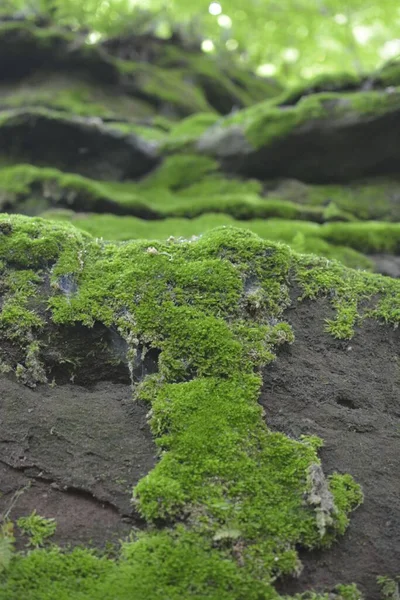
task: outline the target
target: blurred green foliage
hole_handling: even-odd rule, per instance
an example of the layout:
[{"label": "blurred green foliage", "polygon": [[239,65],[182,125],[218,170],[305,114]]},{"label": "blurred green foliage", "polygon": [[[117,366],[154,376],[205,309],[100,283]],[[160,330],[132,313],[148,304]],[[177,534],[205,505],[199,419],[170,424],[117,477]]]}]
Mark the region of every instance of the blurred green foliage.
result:
[{"label": "blurred green foliage", "polygon": [[124,32],[152,32],[161,37],[169,38],[173,30],[182,30],[189,39],[201,42],[204,51],[222,54],[236,54],[242,62],[249,64],[260,74],[266,76],[279,76],[290,82],[324,73],[343,71],[359,73],[376,68],[379,64],[400,54],[400,39],[398,35],[400,23],[400,6],[390,0],[383,0],[373,3],[362,0],[248,0],[244,3],[239,0],[3,0],[1,12],[22,12],[30,14],[47,14],[59,24],[90,29],[88,41],[95,44],[102,37]]}]

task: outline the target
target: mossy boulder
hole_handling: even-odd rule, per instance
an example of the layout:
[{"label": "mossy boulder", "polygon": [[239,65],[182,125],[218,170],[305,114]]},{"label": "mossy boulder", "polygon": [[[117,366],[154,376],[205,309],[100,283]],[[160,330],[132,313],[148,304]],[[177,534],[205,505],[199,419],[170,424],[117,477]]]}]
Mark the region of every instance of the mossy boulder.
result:
[{"label": "mossy boulder", "polygon": [[125,35],[107,40],[100,45],[109,53],[125,61],[129,61],[155,64],[164,70],[179,69],[184,73],[187,79],[192,81],[202,90],[209,105],[222,114],[227,114],[233,109],[244,107],[277,95],[283,90],[281,84],[276,80],[257,77],[252,71],[242,67],[232,56],[216,57],[208,56],[202,52],[200,44],[174,33],[170,39],[161,39],[148,34]]},{"label": "mossy boulder", "polygon": [[[0,184],[1,204],[4,211],[36,215],[48,208],[68,208],[80,212],[104,212],[133,215],[146,218],[180,217],[191,218],[207,213],[223,213],[242,219],[276,217],[324,222],[325,209],[296,203],[276,197],[266,198],[262,196],[260,182],[228,178],[217,172],[217,164],[208,158],[187,154],[169,156],[138,181],[100,181],[50,168],[42,168],[26,164],[0,168]],[[49,161],[56,162],[58,157],[54,156]],[[351,218],[343,213],[343,220]],[[84,170],[81,163],[78,168]]]},{"label": "mossy boulder", "polygon": [[[399,323],[400,282],[347,269],[338,263],[292,253],[287,246],[264,241],[250,232],[222,227],[194,240],[142,241],[120,244],[105,243],[68,225],[4,214],[0,221],[0,247],[2,300],[0,322],[2,373],[5,381],[22,386],[64,385],[70,380],[90,385],[90,374],[107,381],[131,381],[135,402],[148,404],[151,429],[160,452],[156,466],[134,487],[134,511],[142,520],[142,531],[124,543],[117,559],[111,560],[81,549],[65,553],[56,548],[38,549],[26,555],[15,555],[0,577],[0,598],[19,599],[22,589],[34,600],[57,594],[61,598],[164,598],[166,593],[172,598],[280,598],[276,585],[286,575],[300,573],[299,547],[324,549],[347,530],[350,512],[362,502],[362,490],[349,474],[334,473],[325,478],[317,452],[323,442],[316,436],[289,437],[265,425],[260,404],[261,369],[275,360],[280,351],[296,343],[290,323],[282,316],[298,296],[315,307],[318,298],[326,298],[324,339],[354,340],[371,320],[392,331]],[[26,476],[40,481],[41,458],[36,448],[36,431],[25,445],[25,458],[16,456],[7,442],[2,448],[2,461],[16,472],[24,471],[24,460],[34,464]],[[338,581],[337,598],[355,598],[356,588]],[[353,582],[366,586],[365,573],[357,573]],[[49,425],[54,436],[62,420]],[[50,457],[46,470],[55,475]],[[328,597],[322,592],[314,597],[323,600]],[[349,370],[353,358],[347,353]]]},{"label": "mossy boulder", "polygon": [[268,101],[227,117],[204,132],[195,145],[198,151],[218,159],[225,170],[264,180],[279,177],[295,178],[311,183],[326,183],[343,182],[363,177],[397,173],[400,158],[394,137],[399,116],[400,98],[399,88],[391,88],[383,90],[354,92],[347,94],[325,92],[304,97],[294,106],[277,106]]}]

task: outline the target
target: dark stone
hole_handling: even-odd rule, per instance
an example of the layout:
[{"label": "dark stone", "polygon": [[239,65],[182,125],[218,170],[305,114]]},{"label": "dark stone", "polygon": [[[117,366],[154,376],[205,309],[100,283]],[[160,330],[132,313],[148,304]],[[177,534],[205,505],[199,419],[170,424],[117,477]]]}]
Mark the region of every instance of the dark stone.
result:
[{"label": "dark stone", "polygon": [[27,162],[40,166],[45,165],[99,179],[110,179],[139,178],[152,170],[160,162],[155,144],[144,140],[132,134],[128,135],[104,125],[100,120],[87,118],[70,118],[28,110],[11,112],[0,128],[0,153],[17,162]]},{"label": "dark stone", "polygon": [[198,149],[217,158],[225,171],[247,177],[253,177],[263,180],[281,178],[294,178],[309,183],[323,184],[334,183],[345,183],[352,180],[384,175],[398,175],[400,168],[400,148],[398,130],[400,122],[400,111],[393,111],[386,114],[365,117],[355,114],[329,120],[311,120],[287,134],[257,149],[252,149],[244,134],[240,134],[240,126],[227,127],[224,131],[220,128],[211,129],[198,141]]},{"label": "dark stone", "polygon": [[332,317],[332,310],[327,301],[306,301],[286,311],[285,318],[293,327],[295,338],[293,346],[280,350],[277,361],[264,370],[264,383],[261,399],[267,425],[296,439],[303,434],[320,436],[326,442],[320,453],[324,472],[328,475],[336,471],[351,474],[362,487],[365,495],[364,503],[351,516],[348,531],[328,550],[299,551],[304,566],[303,573],[297,578],[280,580],[278,588],[282,594],[294,594],[308,590],[327,591],[337,584],[358,583],[367,600],[377,600],[381,596],[375,579],[382,574],[393,577],[397,576],[400,562],[400,505],[398,499],[400,484],[399,454],[400,450],[400,373],[399,369],[400,331],[373,321],[365,322],[351,341],[336,340],[324,331],[324,319]]}]

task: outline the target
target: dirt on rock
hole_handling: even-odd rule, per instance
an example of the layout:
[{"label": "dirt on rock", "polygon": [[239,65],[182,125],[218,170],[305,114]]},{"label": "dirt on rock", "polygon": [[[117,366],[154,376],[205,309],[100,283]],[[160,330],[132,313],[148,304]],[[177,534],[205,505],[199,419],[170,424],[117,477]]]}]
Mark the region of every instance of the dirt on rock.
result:
[{"label": "dirt on rock", "polygon": [[285,579],[279,583],[279,592],[292,594],[311,589],[327,591],[339,583],[357,583],[367,600],[377,600],[380,592],[376,582],[377,576],[397,576],[400,570],[400,331],[370,320],[364,322],[351,341],[336,340],[324,331],[325,319],[334,316],[327,300],[293,302],[293,306],[283,316],[292,325],[295,336],[294,344],[281,350],[276,361],[265,369],[261,403],[264,408],[267,426],[297,439],[301,434],[316,434],[326,442],[320,453],[323,468],[326,475],[333,472],[350,473],[362,487],[365,497],[363,505],[352,514],[350,525],[345,535],[329,549],[312,551],[299,550],[304,569],[299,578]]},{"label": "dirt on rock", "polygon": [[[4,515],[15,500],[9,516],[13,520],[29,515],[34,510],[41,516],[57,519],[57,530],[51,540],[60,545],[92,544],[99,547],[127,536],[133,527],[142,527],[143,523],[131,503],[132,487],[155,466],[156,460],[156,448],[146,418],[149,407],[133,401],[130,385],[102,382],[90,387],[68,384],[52,387],[42,385],[33,390],[3,376],[0,381],[0,515]],[[19,547],[26,540],[18,539]]]}]

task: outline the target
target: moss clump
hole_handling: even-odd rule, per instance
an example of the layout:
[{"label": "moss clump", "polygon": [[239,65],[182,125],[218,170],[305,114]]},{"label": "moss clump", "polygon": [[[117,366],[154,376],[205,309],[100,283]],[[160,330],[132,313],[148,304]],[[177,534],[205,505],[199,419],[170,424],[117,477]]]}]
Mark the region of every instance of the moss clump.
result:
[{"label": "moss clump", "polygon": [[47,519],[36,514],[34,510],[32,514],[25,517],[21,517],[16,521],[19,528],[29,539],[29,544],[35,547],[38,547],[43,545],[45,541],[55,533],[56,529],[56,524],[55,519]]},{"label": "moss clump", "polygon": [[293,598],[293,600],[332,600],[333,597],[336,600],[363,600],[364,598],[363,594],[360,591],[355,584],[344,585],[340,585],[335,586],[331,592],[326,594],[322,593],[317,593],[310,591],[305,592],[301,594],[296,594]]},{"label": "moss clump", "polygon": [[176,191],[182,188],[187,188],[195,182],[201,181],[210,174],[217,170],[218,166],[216,162],[211,159],[190,154],[178,155],[169,156],[152,174],[140,182],[139,186],[140,190],[165,188],[172,191]]},{"label": "moss clump", "polygon": [[[160,450],[160,462],[134,489],[135,504],[150,528],[124,544],[119,560],[110,561],[95,557],[88,550],[63,554],[56,549],[35,551],[26,556],[16,555],[0,579],[0,599],[17,600],[22,590],[32,600],[55,597],[88,599],[169,598],[279,598],[273,584],[278,576],[298,571],[297,545],[311,547],[329,545],[346,527],[349,512],[361,502],[361,490],[349,475],[336,474],[323,484],[327,498],[322,529],[320,508],[306,498],[315,497],[310,469],[320,473],[317,438],[291,439],[267,429],[257,400],[261,384],[259,368],[274,359],[275,346],[294,341],[290,327],[280,317],[289,302],[289,287],[294,275],[307,297],[328,294],[337,310],[336,326],[329,329],[338,337],[351,336],[345,316],[350,308],[359,312],[363,300],[370,297],[369,315],[395,324],[399,322],[400,282],[351,271],[337,263],[293,254],[287,246],[266,242],[251,232],[228,228],[216,229],[196,241],[134,242],[120,245],[100,243],[67,225],[5,215],[0,220],[6,233],[0,236],[0,255],[3,266],[2,278],[25,272],[16,306],[22,305],[30,285],[29,270],[50,278],[51,286],[38,284],[38,303],[31,310],[62,326],[79,322],[89,327],[96,322],[117,327],[133,353],[138,343],[160,351],[158,374],[146,378],[135,390],[136,397],[152,404],[151,426]],[[76,283],[70,295],[57,283],[67,276]],[[40,334],[40,324],[29,328],[34,340]],[[76,589],[78,557],[81,588]],[[6,299],[13,297],[13,291],[8,285]],[[165,529],[155,527],[162,519]]]},{"label": "moss clump", "polygon": [[382,600],[397,600],[399,596],[400,590],[399,583],[400,585],[400,575],[394,578],[390,578],[386,576],[380,576],[376,579],[381,589],[381,594]]},{"label": "moss clump", "polygon": [[211,112],[205,112],[190,116],[176,124],[170,131],[169,135],[163,146],[164,152],[173,151],[183,151],[186,149],[193,150],[195,143],[200,136],[211,127],[220,122],[221,117],[218,115]]}]

